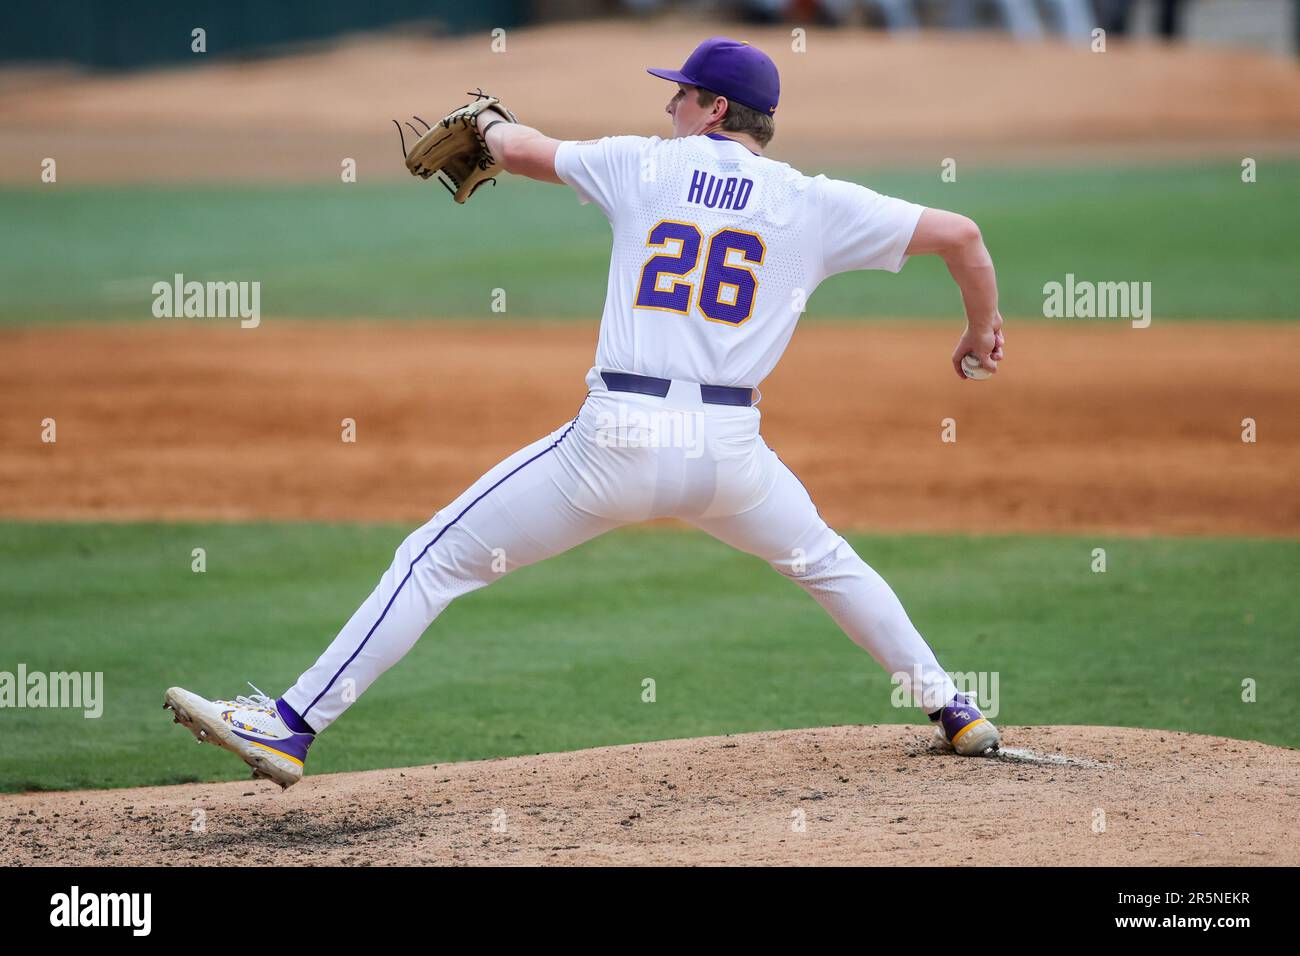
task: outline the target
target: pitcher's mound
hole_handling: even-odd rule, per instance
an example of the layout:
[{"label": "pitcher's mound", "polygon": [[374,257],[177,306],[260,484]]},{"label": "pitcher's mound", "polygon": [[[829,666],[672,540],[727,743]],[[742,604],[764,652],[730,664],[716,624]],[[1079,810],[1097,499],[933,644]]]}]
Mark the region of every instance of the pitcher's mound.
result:
[{"label": "pitcher's mound", "polygon": [[1165,731],[1071,726],[1003,728],[1007,748],[998,758],[963,758],[930,750],[928,726],[852,726],[679,740],[419,768],[312,776],[285,792],[263,781],[0,797],[7,857],[20,864],[555,864],[1150,864],[1297,865],[1300,855],[1288,813],[1300,784],[1300,752],[1259,743]]}]

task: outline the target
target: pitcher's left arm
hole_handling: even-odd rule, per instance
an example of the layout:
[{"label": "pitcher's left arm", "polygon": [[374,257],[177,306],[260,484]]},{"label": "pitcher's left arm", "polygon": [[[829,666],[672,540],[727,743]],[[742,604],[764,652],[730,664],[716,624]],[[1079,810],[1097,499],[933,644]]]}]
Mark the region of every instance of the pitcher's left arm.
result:
[{"label": "pitcher's left arm", "polygon": [[484,112],[478,116],[479,127],[493,156],[507,172],[548,183],[563,184],[555,169],[555,156],[561,141],[547,136],[536,129],[519,123],[493,122],[498,118]]}]

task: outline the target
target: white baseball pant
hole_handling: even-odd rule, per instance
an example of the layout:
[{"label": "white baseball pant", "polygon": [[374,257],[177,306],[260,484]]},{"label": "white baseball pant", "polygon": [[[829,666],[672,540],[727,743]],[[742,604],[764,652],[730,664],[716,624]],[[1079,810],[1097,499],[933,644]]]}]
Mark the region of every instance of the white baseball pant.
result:
[{"label": "white baseball pant", "polygon": [[760,437],[758,408],[703,404],[697,385],[674,381],[665,398],[607,390],[596,368],[588,374],[589,395],[573,421],[503,460],[402,543],[379,583],[312,667],[283,696],[317,733],[335,721],[379,676],[403,656],[454,598],[485,586],[511,571],[563,552],[614,528],[655,518],[676,516],[734,547],[768,561],[775,570],[800,584],[849,636],[931,711],[948,702],[957,691],[887,583],[822,520],[805,488]]}]

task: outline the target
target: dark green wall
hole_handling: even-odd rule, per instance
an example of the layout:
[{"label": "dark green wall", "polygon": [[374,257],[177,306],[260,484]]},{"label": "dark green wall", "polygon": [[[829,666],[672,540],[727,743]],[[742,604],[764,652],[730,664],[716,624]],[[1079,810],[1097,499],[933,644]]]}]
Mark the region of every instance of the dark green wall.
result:
[{"label": "dark green wall", "polygon": [[53,0],[49,2],[0,1],[0,62],[68,60],[99,68],[119,69],[191,59],[191,31],[198,26],[207,30],[207,56],[246,54],[277,45],[322,39],[345,32],[409,23],[412,29],[453,33],[517,26],[528,20],[529,0],[474,0],[469,4],[437,0],[383,0],[367,3],[356,0],[207,0]]}]

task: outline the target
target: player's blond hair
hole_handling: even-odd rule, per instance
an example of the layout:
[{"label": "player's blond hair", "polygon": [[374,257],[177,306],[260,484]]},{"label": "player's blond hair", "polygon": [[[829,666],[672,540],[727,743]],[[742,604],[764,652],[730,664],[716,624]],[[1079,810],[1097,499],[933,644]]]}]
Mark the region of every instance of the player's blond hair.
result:
[{"label": "player's blond hair", "polygon": [[[762,147],[766,147],[773,137],[775,130],[773,117],[758,111],[728,98],[728,110],[722,121],[721,130],[748,134]],[[702,107],[709,107],[721,94],[697,86],[697,103]]]}]

